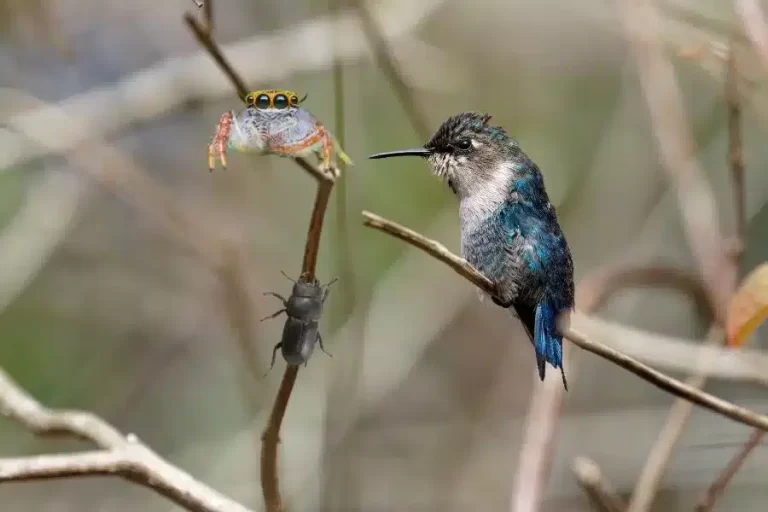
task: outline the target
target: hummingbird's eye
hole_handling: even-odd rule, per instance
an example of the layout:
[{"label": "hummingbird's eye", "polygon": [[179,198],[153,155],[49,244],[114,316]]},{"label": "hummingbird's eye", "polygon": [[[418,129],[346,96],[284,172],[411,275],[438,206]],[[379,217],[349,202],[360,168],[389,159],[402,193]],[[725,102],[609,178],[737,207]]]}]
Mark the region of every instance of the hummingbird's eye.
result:
[{"label": "hummingbird's eye", "polygon": [[471,148],[472,146],[471,140],[467,139],[462,139],[457,142],[456,147],[461,150],[467,150]]},{"label": "hummingbird's eye", "polygon": [[256,99],[256,104],[257,108],[261,109],[265,109],[269,108],[270,104],[270,100],[269,96],[265,94],[260,94]]},{"label": "hummingbird's eye", "polygon": [[288,101],[287,97],[283,94],[279,94],[275,96],[274,101],[274,107],[277,109],[285,109],[288,105]]}]

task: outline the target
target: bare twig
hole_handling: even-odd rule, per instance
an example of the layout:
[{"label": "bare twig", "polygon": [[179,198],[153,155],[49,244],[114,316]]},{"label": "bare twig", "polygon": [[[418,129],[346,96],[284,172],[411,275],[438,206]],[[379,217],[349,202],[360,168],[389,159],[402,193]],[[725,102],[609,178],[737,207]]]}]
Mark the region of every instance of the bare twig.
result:
[{"label": "bare twig", "polygon": [[206,25],[206,29],[208,33],[212,33],[214,27],[213,4],[213,0],[205,0],[203,5],[204,9],[204,17]]},{"label": "bare twig", "polygon": [[736,45],[731,41],[728,57],[725,87],[725,97],[727,108],[728,130],[729,135],[728,158],[734,193],[734,206],[736,221],[736,245],[733,249],[732,257],[735,265],[739,265],[745,244],[746,221],[744,168],[743,131],[741,120],[741,98],[739,90],[739,76]]},{"label": "bare twig", "polygon": [[[579,347],[595,354],[627,370],[666,392],[686,399],[712,411],[738,422],[768,431],[768,416],[761,415],[696,389],[647,366],[609,347],[591,340],[565,325],[561,325],[561,330],[566,338]],[[392,235],[418,248],[446,264],[473,284],[489,294],[494,294],[494,285],[475,269],[465,260],[448,251],[443,245],[409,229],[369,212],[364,211],[365,225]]]},{"label": "bare twig", "polygon": [[734,0],[735,10],[741,19],[749,39],[756,49],[764,65],[768,70],[768,26],[766,26],[765,17],[758,2],[754,0]]},{"label": "bare twig", "polygon": [[[298,372],[298,366],[288,365],[286,369],[266,427],[262,437],[261,474],[262,489],[268,512],[282,512],[284,508],[280,494],[277,467],[277,450],[281,425]],[[333,180],[324,179],[318,182],[317,194],[310,221],[301,273],[308,279],[314,279],[319,246],[325,213],[333,186]]]},{"label": "bare twig", "polygon": [[696,512],[707,512],[713,510],[716,501],[721,496],[732,479],[743,464],[749,455],[760,443],[767,431],[755,429],[743,447],[729,463],[728,465],[709,488],[696,507]]},{"label": "bare twig", "polygon": [[[344,163],[339,161],[342,173],[336,184],[336,239],[337,269],[342,275],[339,293],[341,297],[341,311],[344,316],[348,315],[355,300],[354,296],[355,284],[348,225],[348,213],[347,204],[348,198],[347,175],[344,171]],[[334,33],[335,58],[333,65],[334,109],[334,132],[341,148],[346,148],[345,95],[343,62],[340,56],[340,43],[345,35],[340,33]],[[332,14],[338,15],[340,11],[340,0],[331,0],[328,5]]]},{"label": "bare twig", "polygon": [[210,55],[221,70],[235,87],[241,100],[245,98],[249,92],[245,82],[235,70],[224,56],[219,46],[213,38],[211,33],[199,23],[197,19],[190,13],[184,13],[184,20],[194,35],[198,42]]},{"label": "bare twig", "polygon": [[576,302],[580,309],[590,313],[600,308],[607,303],[608,299],[620,290],[639,286],[669,288],[678,290],[690,297],[701,314],[710,319],[714,314],[713,305],[708,296],[702,280],[699,276],[681,268],[659,265],[654,266],[622,266],[601,270],[582,280],[579,284]]},{"label": "bare twig", "polygon": [[[736,243],[733,249],[732,257],[735,265],[740,265],[745,246],[746,222],[744,179],[743,132],[741,121],[741,97],[739,93],[739,72],[735,45],[732,39],[729,53],[725,97],[728,110],[729,154],[729,162],[735,197],[734,203],[736,222]],[[717,500],[723,493],[730,482],[754,448],[758,446],[765,432],[759,429],[755,429],[740,451],[736,453],[722,472],[709,488],[695,509],[699,512],[705,512],[713,509]],[[751,22],[758,23],[758,29],[766,30],[756,16]],[[763,18],[756,3],[754,7],[758,12],[752,14]],[[742,5],[742,14],[744,9]]]},{"label": "bare twig", "polygon": [[383,33],[379,28],[367,5],[367,0],[356,0],[362,28],[368,40],[377,62],[396,94],[414,130],[425,142],[431,133],[426,122],[426,117],[415,100],[412,92],[405,80],[394,55]]},{"label": "bare twig", "polygon": [[[559,379],[547,379],[537,387],[535,394],[531,399],[524,432],[524,438],[518,460],[518,466],[512,488],[510,510],[514,512],[534,512],[539,510],[542,493],[549,473],[555,445],[554,441],[558,425],[557,419],[563,403],[564,391]],[[572,352],[568,350],[564,353],[566,366],[570,367]],[[537,375],[532,378],[538,381]]]},{"label": "bare twig", "polygon": [[[730,149],[736,193],[738,246],[734,252],[719,231],[719,219],[714,194],[696,160],[695,143],[689,128],[674,70],[665,53],[660,35],[660,18],[652,0],[624,0],[622,9],[625,26],[634,54],[664,165],[671,181],[676,184],[679,205],[689,244],[698,262],[708,294],[714,306],[716,324],[723,325],[729,303],[737,282],[740,253],[743,245],[743,174],[740,127],[733,128],[739,121],[737,81],[732,37],[726,82],[729,109]],[[643,512],[649,509],[669,460],[691,414],[691,405],[678,400],[670,412],[667,421],[647,461],[628,507],[629,512]],[[689,390],[703,387],[708,376],[705,368],[688,380]]]},{"label": "bare twig", "polygon": [[[638,512],[649,510],[656,495],[656,491],[667,468],[678,442],[686,427],[693,411],[693,403],[681,398],[675,401],[668,414],[664,425],[661,429],[656,441],[649,454],[635,486],[627,510],[629,512]],[[709,369],[715,361],[710,354],[702,354],[697,362],[699,367],[697,372],[686,380],[685,384],[699,390],[703,389],[708,377]],[[721,328],[715,324],[710,328],[707,338],[706,346],[717,346],[723,344],[724,336]]]},{"label": "bare twig", "polygon": [[727,246],[721,233],[714,195],[695,158],[695,143],[689,128],[674,70],[666,55],[660,36],[660,25],[659,16],[650,0],[623,0],[622,5],[624,23],[637,63],[640,79],[645,95],[664,166],[671,182],[675,184],[684,229],[693,253],[699,264],[706,287],[716,306],[716,318],[722,325],[730,297],[735,287],[737,273],[727,254]]},{"label": "bare twig", "polygon": [[[612,295],[624,288],[635,286],[659,286],[681,290],[697,304],[699,310],[709,318],[713,316],[713,307],[700,278],[682,269],[661,266],[641,267],[621,267],[600,271],[583,280],[580,284],[576,303],[585,311],[590,313],[603,306]],[[640,477],[635,494],[640,490],[655,489],[661,474],[692,409],[692,402],[680,399],[671,410],[667,421]],[[601,510],[623,510],[627,507],[611,508],[595,487],[579,482]],[[701,376],[694,381],[689,381],[688,384],[698,388],[703,384]],[[599,476],[599,469],[595,464],[594,468]],[[631,503],[638,503],[633,495]],[[582,467],[586,472],[586,465]]]},{"label": "bare twig", "polygon": [[709,367],[709,377],[750,383],[768,387],[768,352],[746,347],[734,350],[700,341],[663,335],[610,321],[582,313],[577,302],[577,311],[571,315],[571,323],[574,328],[593,339],[600,339],[613,348],[658,369],[693,374],[697,373],[701,367],[700,361],[705,360],[718,361]]},{"label": "bare twig", "polygon": [[598,465],[593,461],[585,457],[576,457],[572,463],[572,470],[576,477],[577,482],[587,494],[591,501],[600,512],[623,512],[626,507],[622,499],[618,496],[601,471]]},{"label": "bare twig", "polygon": [[37,435],[64,435],[82,439],[102,449],[90,452],[0,459],[0,481],[19,481],[79,476],[104,475],[116,475],[153,490],[186,509],[198,512],[250,512],[247,508],[224,496],[167,462],[131,434],[124,436],[112,426],[93,414],[79,411],[58,411],[47,409],[28,394],[9,376],[0,368],[0,412]]}]

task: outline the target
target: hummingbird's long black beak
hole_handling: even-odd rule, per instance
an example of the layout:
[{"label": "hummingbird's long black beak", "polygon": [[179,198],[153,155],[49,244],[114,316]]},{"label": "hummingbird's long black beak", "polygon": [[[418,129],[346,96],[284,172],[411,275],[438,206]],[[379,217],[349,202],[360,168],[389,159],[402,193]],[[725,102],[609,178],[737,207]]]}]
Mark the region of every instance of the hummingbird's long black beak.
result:
[{"label": "hummingbird's long black beak", "polygon": [[395,151],[385,152],[379,153],[369,156],[369,159],[378,159],[401,156],[415,156],[428,157],[432,152],[425,148],[415,148],[413,149],[399,150]]}]

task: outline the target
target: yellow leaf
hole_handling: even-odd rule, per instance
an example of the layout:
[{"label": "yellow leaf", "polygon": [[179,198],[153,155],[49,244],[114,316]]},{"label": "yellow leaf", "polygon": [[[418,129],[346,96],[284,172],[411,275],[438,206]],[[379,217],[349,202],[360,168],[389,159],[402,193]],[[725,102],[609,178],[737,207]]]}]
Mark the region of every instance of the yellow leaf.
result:
[{"label": "yellow leaf", "polygon": [[744,280],[740,288],[733,297],[729,306],[726,325],[729,346],[737,347],[743,344],[749,335],[764,321],[768,318],[768,263],[764,263],[752,271]]}]

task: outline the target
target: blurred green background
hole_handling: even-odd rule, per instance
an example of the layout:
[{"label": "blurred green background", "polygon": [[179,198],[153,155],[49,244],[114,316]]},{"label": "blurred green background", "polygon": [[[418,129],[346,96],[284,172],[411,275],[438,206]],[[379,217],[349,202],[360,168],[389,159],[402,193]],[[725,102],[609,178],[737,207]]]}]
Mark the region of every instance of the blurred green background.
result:
[{"label": "blurred green background", "polygon": [[[298,274],[316,185],[289,160],[231,153],[228,171],[206,172],[206,147],[221,113],[241,105],[232,89],[182,23],[183,12],[196,10],[193,2],[0,0],[0,365],[49,407],[91,409],[207,483],[257,509],[262,508],[258,472],[259,439],[282,373],[283,360],[262,380],[284,321],[256,321],[279,308],[263,291],[289,292],[290,283],[278,273]],[[230,1],[215,4],[215,35],[251,88],[287,88],[310,93],[305,105],[338,135],[332,66],[335,53],[343,57],[344,147],[355,163],[333,195],[324,230],[318,271],[321,281],[342,277],[330,297],[322,328],[331,358],[318,351],[299,376],[283,427],[280,465],[282,490],[292,510],[508,510],[529,400],[537,385],[532,353],[517,320],[479,300],[472,286],[427,256],[362,225],[361,209],[376,212],[459,250],[455,199],[419,160],[368,162],[374,152],[423,144],[368,47],[352,3],[342,2],[335,16],[323,1]],[[433,130],[447,117],[466,110],[489,111],[541,167],[573,252],[577,278],[617,261],[695,266],[681,227],[675,193],[668,186],[637,75],[615,2],[384,0],[370,3],[426,124]],[[587,353],[573,367],[542,511],[590,510],[568,466],[576,454],[593,457],[620,493],[630,493],[674,398]],[[723,231],[733,232],[733,194],[729,178],[722,63],[715,58],[687,61],[678,55],[685,47],[727,43],[727,34],[706,20],[727,27],[736,20],[729,2],[658,1],[670,58],[675,64],[704,169],[717,197]],[[748,435],[750,429],[697,409],[664,479],[654,511],[689,510]],[[768,259],[768,194],[765,75],[751,49],[742,47],[748,237],[743,272]],[[149,492],[116,480],[98,478],[0,486],[1,510],[173,510],[173,505]],[[708,327],[683,296],[647,289],[620,293],[600,316],[654,332],[700,340]],[[222,237],[240,245],[246,264],[236,280],[251,294],[253,335],[244,339],[234,326],[225,283],[201,254],[217,252]],[[721,510],[763,511],[768,500],[768,450],[757,448],[720,503]],[[76,450],[80,443],[37,439],[5,420],[0,423],[0,456]],[[706,390],[761,412],[768,409],[766,390],[756,385],[712,379]],[[162,222],[171,207],[183,210],[184,221]],[[63,111],[66,118],[39,114],[45,104]],[[346,217],[339,219],[339,190],[345,190]],[[244,346],[254,355],[256,374],[245,363]],[[69,144],[79,125],[87,136]],[[59,142],[65,151],[47,151],[46,144]],[[98,152],[107,144],[120,158]]]}]

